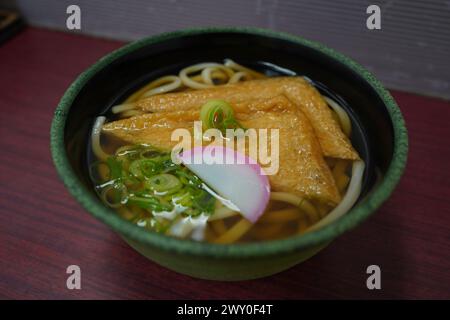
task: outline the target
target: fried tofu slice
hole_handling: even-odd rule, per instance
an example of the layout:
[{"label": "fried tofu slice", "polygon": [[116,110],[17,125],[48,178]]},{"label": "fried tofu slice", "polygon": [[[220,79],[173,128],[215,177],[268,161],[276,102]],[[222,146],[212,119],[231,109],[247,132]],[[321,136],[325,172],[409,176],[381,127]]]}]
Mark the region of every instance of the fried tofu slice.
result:
[{"label": "fried tofu slice", "polygon": [[241,101],[236,102],[232,105],[234,112],[238,114],[241,117],[246,118],[245,115],[250,116],[255,113],[260,111],[285,112],[293,112],[299,110],[285,95],[279,95],[266,99],[252,99]]},{"label": "fried tofu slice", "polygon": [[[200,121],[199,109],[191,109],[189,110],[180,110],[171,112],[155,113],[149,113],[127,119],[111,122],[103,126],[103,131],[112,135],[130,144],[148,143],[162,150],[170,150],[176,143],[171,140],[171,134],[174,130],[179,128],[192,129],[194,121]],[[260,99],[256,99],[239,102],[234,104],[233,108],[236,113],[237,118],[249,119],[247,113],[252,114],[257,111],[274,111],[284,112],[288,110],[297,110],[295,106],[284,96],[279,96],[266,100]]]},{"label": "fried tofu slice", "polygon": [[[359,156],[352,146],[349,140],[342,131],[338,123],[333,117],[330,109],[318,91],[302,77],[275,77],[248,81],[232,84],[223,85],[205,89],[159,95],[153,96],[136,102],[138,109],[148,112],[161,112],[187,110],[198,109],[210,99],[222,99],[232,104],[258,99],[265,100],[281,95],[286,97],[307,116],[311,123],[317,136],[325,156],[344,159],[357,160]],[[256,110],[251,111],[261,110],[259,106],[255,106]],[[236,112],[242,111],[237,108]]]},{"label": "fried tofu slice", "polygon": [[[335,205],[340,202],[340,196],[329,168],[324,160],[320,145],[308,118],[284,96],[279,96],[265,101],[259,100],[247,101],[236,104],[236,109],[244,112],[237,113],[236,118],[245,128],[264,129],[279,129],[279,164],[278,171],[273,175],[268,176],[273,191],[289,192],[324,203]],[[170,151],[179,141],[171,141],[171,135],[174,129],[183,128],[193,131],[194,121],[199,121],[199,110],[183,110],[170,112],[150,113],[105,124],[102,132],[131,144],[147,143],[164,150]],[[264,110],[258,110],[254,112],[248,112],[258,106],[263,106]],[[249,152],[247,144],[246,149],[247,156]],[[205,146],[210,142],[204,142]]]},{"label": "fried tofu slice", "polygon": [[199,110],[188,110],[186,111],[178,111],[162,113],[150,113],[111,122],[104,124],[102,128],[102,132],[112,137],[117,138],[128,144],[149,144],[161,150],[169,152],[178,142],[171,139],[172,134],[175,129],[193,129],[194,122],[199,120]]},{"label": "fried tofu slice", "polygon": [[338,204],[340,200],[340,196],[333,177],[330,170],[323,157],[319,143],[314,134],[313,129],[305,115],[300,110],[285,112],[281,113],[269,111],[259,111],[252,117],[246,120],[241,119],[240,121],[244,127],[248,128],[263,129],[271,129],[275,128],[279,129],[279,170],[274,176],[268,176],[273,191],[290,192],[309,199],[313,199],[320,202],[334,205]]}]

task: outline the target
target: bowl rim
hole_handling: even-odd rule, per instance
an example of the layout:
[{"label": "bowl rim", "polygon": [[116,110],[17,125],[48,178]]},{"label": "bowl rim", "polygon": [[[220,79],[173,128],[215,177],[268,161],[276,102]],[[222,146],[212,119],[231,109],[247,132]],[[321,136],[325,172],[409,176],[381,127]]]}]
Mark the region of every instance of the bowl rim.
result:
[{"label": "bowl rim", "polygon": [[[78,76],[66,91],[60,101],[55,111],[51,126],[50,139],[50,145],[53,161],[59,176],[72,196],[90,213],[120,234],[136,242],[156,247],[162,250],[193,255],[209,256],[221,258],[235,258],[258,257],[292,252],[329,242],[346,231],[353,228],[372,214],[391,194],[398,183],[405,169],[408,150],[408,139],[406,126],[400,110],[391,95],[371,73],[350,58],[322,44],[292,34],[253,27],[199,27],[164,33],[134,41],[104,56]],[[253,243],[223,245],[179,239],[143,230],[118,216],[111,214],[111,210],[102,204],[98,198],[87,189],[74,172],[67,156],[64,140],[65,125],[70,107],[83,86],[98,72],[120,57],[146,46],[172,39],[185,36],[193,36],[210,33],[236,33],[261,36],[283,40],[311,48],[344,65],[352,70],[365,79],[379,96],[387,108],[393,128],[394,138],[393,158],[383,179],[374,191],[367,197],[363,203],[353,208],[345,215],[327,226],[312,232],[279,240],[275,240]]]}]

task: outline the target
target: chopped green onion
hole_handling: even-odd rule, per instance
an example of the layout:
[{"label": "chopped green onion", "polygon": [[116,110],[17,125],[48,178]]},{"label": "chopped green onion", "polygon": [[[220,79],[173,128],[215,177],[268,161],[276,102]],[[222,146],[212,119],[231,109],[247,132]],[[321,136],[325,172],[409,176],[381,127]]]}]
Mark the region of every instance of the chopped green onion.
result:
[{"label": "chopped green onion", "polygon": [[210,100],[202,106],[200,113],[200,119],[202,122],[204,129],[215,128],[225,132],[226,129],[239,128],[241,127],[234,117],[234,112],[230,104],[225,101],[221,100]]},{"label": "chopped green onion", "polygon": [[[212,214],[214,210],[215,198],[205,190],[203,181],[186,167],[172,162],[170,153],[159,150],[149,145],[129,145],[118,148],[113,156],[108,157],[105,162],[95,162],[89,168],[93,180],[100,197],[106,205],[115,208],[122,206],[136,214],[125,217],[133,223],[139,224],[147,229],[165,233],[173,222],[182,217],[191,216],[197,216],[201,214]],[[218,108],[212,119],[213,123],[229,126],[234,123],[233,112],[231,107]],[[174,219],[168,219],[154,216],[155,212],[172,212],[176,215]]]},{"label": "chopped green onion", "polygon": [[132,162],[129,167],[129,170],[131,174],[138,178],[143,178],[146,176],[151,176],[158,172],[158,163],[151,159],[139,159]]},{"label": "chopped green onion", "polygon": [[171,174],[164,173],[150,177],[146,182],[145,180],[145,185],[150,189],[155,191],[159,193],[173,193],[182,188],[182,184],[178,178]]},{"label": "chopped green onion", "polygon": [[194,197],[193,200],[193,208],[197,208],[200,212],[212,212],[214,211],[215,203],[216,199],[209,193],[202,189],[201,188]]},{"label": "chopped green onion", "polygon": [[192,185],[200,188],[202,186],[202,182],[200,178],[199,178],[191,172],[186,168],[180,168],[175,171],[175,173],[179,178],[181,182],[185,185]]},{"label": "chopped green onion", "polygon": [[172,197],[172,201],[175,203],[184,207],[190,207],[192,204],[192,198],[191,194],[183,189],[183,190]]},{"label": "chopped green onion", "polygon": [[149,178],[156,174],[169,171],[174,167],[174,163],[171,160],[170,154],[166,155],[160,155],[156,157],[150,158],[144,158],[132,161],[129,166],[129,170],[131,174],[140,179]]},{"label": "chopped green onion", "polygon": [[115,183],[117,184],[108,185],[102,190],[101,195],[102,200],[109,206],[115,208],[116,208],[124,204],[127,200],[128,195],[127,190],[127,188],[121,183]]},{"label": "chopped green onion", "polygon": [[158,212],[165,211],[170,211],[174,208],[169,204],[161,203],[157,197],[151,197],[147,196],[145,197],[135,196],[133,195],[128,198],[128,204],[135,205],[143,209],[145,209]]},{"label": "chopped green onion", "polygon": [[121,162],[120,162],[113,157],[108,157],[106,161],[107,164],[110,170],[110,176],[112,180],[120,179],[122,176],[122,166]]}]

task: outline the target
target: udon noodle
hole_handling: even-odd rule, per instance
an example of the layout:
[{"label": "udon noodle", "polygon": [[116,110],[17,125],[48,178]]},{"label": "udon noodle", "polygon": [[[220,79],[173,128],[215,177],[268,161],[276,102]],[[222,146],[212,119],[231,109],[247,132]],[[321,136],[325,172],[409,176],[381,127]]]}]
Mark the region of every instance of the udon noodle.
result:
[{"label": "udon noodle", "polygon": [[[218,199],[203,195],[208,203],[203,209],[194,210],[192,215],[176,212],[178,207],[166,209],[165,197],[160,197],[156,202],[139,193],[142,183],[146,184],[150,178],[143,182],[132,175],[135,162],[151,158],[167,164],[168,180],[170,175],[175,175],[179,181],[172,182],[178,190],[168,201],[178,200],[185,196],[181,190],[188,190],[193,194],[199,190],[191,191],[191,185],[184,180],[199,179],[185,168],[171,165],[166,158],[167,154],[156,152],[151,140],[143,144],[132,145],[115,138],[100,136],[107,120],[102,116],[97,118],[93,126],[91,139],[92,151],[95,158],[91,165],[91,176],[100,197],[105,204],[115,209],[119,215],[140,227],[177,237],[222,244],[279,239],[316,230],[340,218],[354,206],[361,192],[361,186],[364,169],[364,162],[358,158],[348,159],[325,156],[325,161],[339,194],[342,198],[338,204],[318,200],[298,193],[272,189],[269,202],[262,216],[256,223],[252,223],[241,216],[238,211],[231,208]],[[130,119],[153,113],[142,107],[142,101],[154,96],[164,96],[170,93],[180,93],[213,88],[267,78],[266,75],[238,64],[227,58],[223,64],[210,62],[197,64],[184,68],[176,75],[167,75],[152,81],[133,93],[120,104],[111,108],[115,119]],[[348,140],[352,130],[351,122],[346,110],[330,97],[322,96],[337,123]]]}]

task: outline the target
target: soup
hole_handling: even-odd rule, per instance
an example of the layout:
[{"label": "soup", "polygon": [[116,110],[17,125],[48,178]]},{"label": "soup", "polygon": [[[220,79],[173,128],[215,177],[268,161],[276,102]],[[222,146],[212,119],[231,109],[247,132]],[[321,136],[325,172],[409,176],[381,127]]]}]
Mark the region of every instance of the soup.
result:
[{"label": "soup", "polygon": [[[272,78],[227,59],[224,63],[202,63],[182,69],[178,75],[168,75],[155,80],[133,93],[121,104],[113,107],[114,119],[97,118],[92,131],[92,152],[95,158],[90,165],[91,178],[99,197],[125,219],[150,232],[156,232],[179,238],[223,244],[271,240],[284,238],[312,231],[342,216],[353,206],[360,194],[364,164],[349,140],[352,128],[349,117],[344,109],[330,97],[322,96],[306,78],[294,76]],[[197,154],[205,156],[207,150],[214,150],[209,155],[230,153],[233,159],[244,159],[242,163],[194,163],[186,160],[188,153],[193,160]],[[259,158],[264,150],[276,151],[275,171]],[[177,149],[179,141],[173,138],[178,129],[192,134],[183,147]],[[198,140],[213,148],[191,148]],[[251,142],[252,131],[258,144],[253,148]],[[274,134],[264,140],[260,134],[269,132]],[[212,137],[207,133],[212,131],[217,133]],[[269,147],[261,144],[262,139]]]}]

